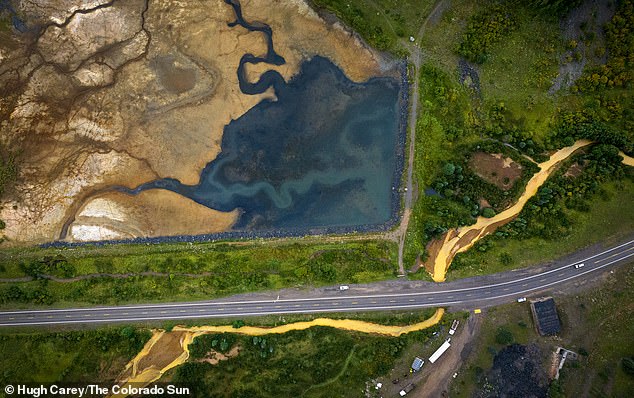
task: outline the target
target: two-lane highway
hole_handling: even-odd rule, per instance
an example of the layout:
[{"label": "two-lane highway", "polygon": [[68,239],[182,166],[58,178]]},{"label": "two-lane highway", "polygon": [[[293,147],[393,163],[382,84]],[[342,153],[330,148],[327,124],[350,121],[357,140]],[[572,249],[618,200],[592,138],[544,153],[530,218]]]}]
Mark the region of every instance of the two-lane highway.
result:
[{"label": "two-lane highway", "polygon": [[[342,292],[335,288],[324,290],[317,296],[308,292],[300,293],[299,297],[281,298],[274,292],[267,293],[272,297],[258,300],[241,297],[236,297],[211,301],[157,304],[145,304],[122,306],[62,309],[22,310],[0,312],[0,326],[72,325],[77,324],[128,322],[208,318],[244,317],[277,314],[351,312],[382,310],[403,310],[430,307],[458,306],[464,308],[474,308],[496,302],[509,301],[566,283],[596,277],[599,271],[607,267],[625,264],[634,260],[634,239],[591,254],[577,261],[557,264],[542,272],[528,275],[519,275],[515,272],[508,272],[494,276],[486,283],[480,278],[437,284],[408,281],[400,281],[387,291],[366,293],[359,287],[351,286],[350,290]],[[574,266],[583,262],[583,268]]]}]

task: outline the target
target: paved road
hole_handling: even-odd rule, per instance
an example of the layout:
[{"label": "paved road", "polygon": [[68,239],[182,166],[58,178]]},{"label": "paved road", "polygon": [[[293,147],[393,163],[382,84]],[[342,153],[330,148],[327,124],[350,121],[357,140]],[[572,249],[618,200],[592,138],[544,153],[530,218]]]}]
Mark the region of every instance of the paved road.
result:
[{"label": "paved road", "polygon": [[[634,260],[634,238],[607,249],[596,247],[579,255],[538,268],[521,270],[439,284],[419,281],[399,281],[384,283],[381,290],[377,291],[376,284],[353,286],[347,291],[340,291],[335,287],[311,291],[281,291],[282,298],[275,292],[233,297],[215,301],[157,304],[143,304],[126,306],[12,311],[0,312],[0,327],[14,326],[61,325],[166,320],[229,317],[244,317],[275,314],[369,311],[378,310],[403,310],[430,307],[444,307],[477,308],[514,300],[518,297],[528,295],[567,283],[595,278],[600,270],[610,267],[625,264]],[[580,262],[584,263],[583,268],[574,268]]]}]

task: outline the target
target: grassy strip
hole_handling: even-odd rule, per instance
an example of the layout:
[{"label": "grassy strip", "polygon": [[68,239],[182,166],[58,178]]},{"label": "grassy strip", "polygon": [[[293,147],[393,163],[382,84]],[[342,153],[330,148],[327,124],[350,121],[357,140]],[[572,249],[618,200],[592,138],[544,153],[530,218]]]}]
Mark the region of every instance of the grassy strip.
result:
[{"label": "grassy strip", "polygon": [[435,4],[435,0],[353,0],[344,2],[337,0],[312,0],[313,4],[319,8],[325,9],[335,15],[363,37],[372,47],[385,51],[389,51],[401,56],[407,53],[401,43],[411,36],[416,36],[425,19]]},{"label": "grassy strip", "polygon": [[[131,254],[113,253],[106,256],[102,251],[92,252],[88,250],[79,256],[72,248],[59,251],[54,255],[36,256],[29,260],[11,260],[0,270],[4,278],[28,275],[36,277],[42,273],[66,277],[98,273],[137,273],[151,271],[165,273],[168,277],[148,276],[134,276],[122,279],[100,277],[65,283],[44,280],[0,285],[0,303],[6,307],[41,305],[115,304],[144,301],[178,301],[206,299],[244,292],[290,287],[317,286],[337,283],[365,283],[393,278],[396,271],[396,244],[382,241],[345,242],[310,245],[295,243],[253,243],[242,245],[229,245],[224,243],[178,246],[172,245],[167,253],[162,250],[143,253],[138,246],[131,248]],[[187,276],[182,273],[200,274],[204,272],[211,275],[196,278]]]},{"label": "grassy strip", "polygon": [[[397,325],[409,325],[425,321],[434,315],[436,309],[431,308],[405,312],[397,311],[356,312],[344,313],[297,314],[259,316],[241,320],[230,318],[223,319],[219,318],[214,318],[206,320],[202,319],[194,319],[179,321],[171,321],[152,324],[167,330],[171,330],[174,326],[178,325],[186,327],[199,326],[218,326],[236,324],[236,321],[243,325],[249,326],[272,327],[298,322],[311,321],[317,318],[342,319],[347,319],[364,321],[382,325],[394,326]],[[438,324],[446,327],[449,321],[444,317]]]}]

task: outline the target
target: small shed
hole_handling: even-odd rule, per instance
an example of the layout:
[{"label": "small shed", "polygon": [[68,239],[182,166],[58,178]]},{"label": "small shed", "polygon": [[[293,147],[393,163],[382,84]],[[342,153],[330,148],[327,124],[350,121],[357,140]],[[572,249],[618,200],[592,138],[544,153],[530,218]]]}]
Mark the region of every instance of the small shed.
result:
[{"label": "small shed", "polygon": [[424,363],[424,360],[416,356],[411,366],[412,370],[415,372],[419,371],[422,367]]}]

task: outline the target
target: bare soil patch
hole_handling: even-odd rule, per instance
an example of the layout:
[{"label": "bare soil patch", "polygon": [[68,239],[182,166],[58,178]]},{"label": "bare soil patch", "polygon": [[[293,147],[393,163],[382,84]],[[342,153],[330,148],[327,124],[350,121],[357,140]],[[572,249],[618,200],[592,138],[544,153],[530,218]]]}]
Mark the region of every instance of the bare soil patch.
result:
[{"label": "bare soil patch", "polygon": [[428,368],[431,372],[425,381],[423,388],[416,390],[415,398],[435,398],[448,396],[448,391],[450,383],[454,380],[452,376],[458,371],[464,361],[473,349],[473,340],[480,329],[482,317],[471,314],[464,326],[461,322],[456,333],[452,338],[450,348],[436,364],[428,364]]},{"label": "bare soil patch", "polygon": [[570,177],[575,178],[579,176],[583,172],[584,166],[579,164],[580,163],[573,163],[564,174],[564,177]]},{"label": "bare soil patch", "polygon": [[508,157],[504,157],[501,153],[492,154],[483,152],[476,152],[471,157],[468,163],[470,168],[480,177],[486,181],[495,185],[501,189],[506,191],[512,187],[517,179],[520,178],[522,171],[522,166]]},{"label": "bare soil patch", "polygon": [[153,365],[156,369],[161,369],[165,367],[177,358],[183,351],[181,344],[182,339],[186,333],[182,332],[172,332],[170,333],[165,333],[160,340],[160,344],[155,344],[147,355],[140,360],[138,364],[138,370],[139,372]]},{"label": "bare soil patch", "polygon": [[234,346],[230,351],[224,354],[220,352],[212,350],[207,353],[206,357],[199,360],[198,362],[204,362],[212,364],[210,365],[215,365],[222,361],[232,358],[238,355],[240,351],[240,346]]}]

